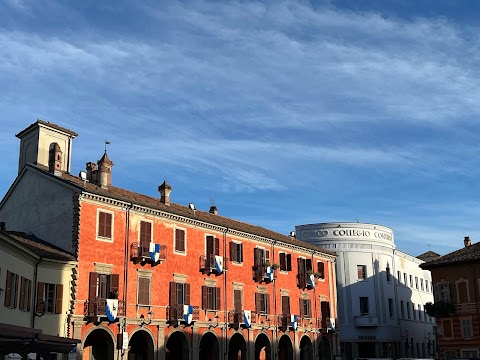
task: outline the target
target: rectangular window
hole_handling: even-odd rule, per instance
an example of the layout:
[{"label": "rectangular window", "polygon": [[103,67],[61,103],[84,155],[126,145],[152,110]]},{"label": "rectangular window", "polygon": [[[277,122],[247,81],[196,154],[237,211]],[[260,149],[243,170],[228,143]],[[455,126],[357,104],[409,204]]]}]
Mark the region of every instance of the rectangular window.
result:
[{"label": "rectangular window", "polygon": [[450,283],[447,282],[443,283],[439,283],[435,285],[434,290],[435,288],[434,295],[435,301],[450,301],[450,293],[449,284]]},{"label": "rectangular window", "polygon": [[290,297],[288,296],[282,296],[281,299],[282,311],[282,315],[289,315],[290,313]]},{"label": "rectangular window", "polygon": [[415,277],[415,288],[418,289],[419,289],[418,277],[416,275]]},{"label": "rectangular window", "polygon": [[185,230],[181,229],[175,229],[175,244],[174,246],[175,252],[184,253],[186,252],[186,247]]},{"label": "rectangular window", "polygon": [[409,276],[410,287],[413,288],[413,277],[414,276],[410,275]]},{"label": "rectangular window", "polygon": [[404,301],[402,301],[400,302],[401,318],[405,319],[403,318],[405,318],[405,314]]},{"label": "rectangular window", "polygon": [[255,306],[257,314],[269,314],[270,312],[270,307],[269,294],[259,293],[255,293],[255,302],[256,306]]},{"label": "rectangular window", "polygon": [[361,297],[359,298],[360,306],[360,311],[361,315],[367,315],[369,314],[368,297]]},{"label": "rectangular window", "polygon": [[318,277],[321,279],[325,279],[324,262],[319,261],[318,263],[317,261],[317,271]]},{"label": "rectangular window", "polygon": [[412,301],[412,311],[413,319],[416,320],[416,310],[415,305]]},{"label": "rectangular window", "polygon": [[472,337],[472,323],[471,318],[460,318],[461,325],[461,329],[462,337],[464,338],[468,338]]},{"label": "rectangular window", "polygon": [[453,338],[452,324],[452,320],[444,320],[442,321],[443,327],[443,332],[444,338]]},{"label": "rectangular window", "polygon": [[407,286],[408,286],[407,277],[408,276],[405,272],[403,275],[404,275],[404,285]]},{"label": "rectangular window", "polygon": [[422,305],[420,304],[418,304],[418,316],[420,321],[422,321],[423,320],[422,315],[423,317]]},{"label": "rectangular window", "polygon": [[202,286],[202,308],[208,310],[219,310],[221,305],[220,302],[220,288],[216,287],[208,286],[203,285],[205,286]]},{"label": "rectangular window", "polygon": [[386,270],[386,278],[387,282],[391,282],[391,271],[389,265],[387,265]]},{"label": "rectangular window", "polygon": [[461,358],[468,359],[474,359],[478,358],[478,354],[477,350],[461,350],[461,354],[462,354]]},{"label": "rectangular window", "polygon": [[58,314],[62,313],[63,297],[63,284],[54,284],[38,282],[37,285],[37,294],[36,313],[43,313]]},{"label": "rectangular window", "polygon": [[262,280],[264,274],[265,266],[270,263],[270,251],[262,248],[254,248],[254,264],[253,268],[254,272],[254,280],[258,282]]},{"label": "rectangular window", "polygon": [[330,306],[328,301],[320,301],[321,309],[322,329],[323,328],[327,326],[327,320],[330,319]]},{"label": "rectangular window", "polygon": [[170,282],[170,297],[169,302],[170,306],[185,305],[190,305],[190,284],[184,283]]},{"label": "rectangular window", "polygon": [[388,301],[389,311],[389,315],[392,319],[394,316],[394,303],[392,298],[389,298]]},{"label": "rectangular window", "polygon": [[238,313],[240,313],[243,309],[242,294],[242,290],[238,289],[234,289],[234,311]]},{"label": "rectangular window", "polygon": [[424,281],[421,277],[420,282],[420,287],[423,292],[424,290]]},{"label": "rectangular window", "polygon": [[152,222],[140,221],[140,227],[139,238],[140,246],[148,252],[149,250],[150,243],[152,242]]},{"label": "rectangular window", "polygon": [[457,283],[457,295],[458,303],[462,303],[469,302],[468,290],[466,281],[461,281]]},{"label": "rectangular window", "polygon": [[19,306],[19,310],[26,311],[30,311],[31,297],[31,287],[32,281],[23,277],[21,277],[20,286],[20,295]]},{"label": "rectangular window", "polygon": [[367,276],[366,271],[366,265],[357,265],[357,278],[358,280],[362,280],[366,279]]},{"label": "rectangular window", "polygon": [[410,319],[411,319],[411,313],[410,302],[406,302],[407,318]]},{"label": "rectangular window", "polygon": [[98,214],[98,229],[97,236],[100,238],[112,240],[112,220],[113,216],[112,213],[101,211],[99,209]]},{"label": "rectangular window", "polygon": [[429,284],[428,280],[425,280],[425,291],[428,292],[429,292]]},{"label": "rectangular window", "polygon": [[98,298],[107,299],[118,299],[119,289],[119,274],[102,274],[95,272],[90,272],[89,277],[89,299],[94,299]]},{"label": "rectangular window", "polygon": [[244,244],[231,241],[230,244],[230,258],[232,262],[237,263],[242,263],[243,261],[243,245]]},{"label": "rectangular window", "polygon": [[138,304],[141,305],[150,305],[150,289],[151,279],[148,277],[138,277]]},{"label": "rectangular window", "polygon": [[312,317],[311,306],[311,300],[309,299],[300,299],[300,315],[301,317],[310,318]]},{"label": "rectangular window", "polygon": [[398,283],[401,283],[401,272],[399,271],[397,271],[397,275]]},{"label": "rectangular window", "polygon": [[17,299],[18,289],[19,275],[16,274],[9,271],[7,271],[6,276],[6,283],[5,296],[4,305],[7,307],[16,308],[17,306]]},{"label": "rectangular window", "polygon": [[292,261],[291,254],[283,253],[279,253],[280,269],[280,271],[291,271],[292,269]]}]

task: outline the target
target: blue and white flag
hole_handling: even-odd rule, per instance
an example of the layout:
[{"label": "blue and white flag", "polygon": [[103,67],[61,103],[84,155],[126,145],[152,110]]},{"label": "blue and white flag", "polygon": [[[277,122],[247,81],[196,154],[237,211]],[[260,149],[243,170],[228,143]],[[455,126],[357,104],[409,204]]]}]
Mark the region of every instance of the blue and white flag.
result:
[{"label": "blue and white flag", "polygon": [[191,323],[193,319],[193,306],[189,305],[184,305],[183,308],[183,315],[184,319],[187,324],[191,324]]},{"label": "blue and white flag", "polygon": [[315,287],[315,278],[314,274],[310,274],[309,279],[309,283],[312,289],[313,288]]},{"label": "blue and white flag", "polygon": [[273,281],[274,276],[273,272],[273,268],[271,266],[267,266],[266,269],[266,274],[269,280],[272,281]]},{"label": "blue and white flag", "polygon": [[118,299],[106,299],[106,313],[108,320],[112,322],[117,318],[118,304]]},{"label": "blue and white flag", "polygon": [[335,333],[335,319],[331,318],[330,321],[330,332]]},{"label": "blue and white flag", "polygon": [[215,255],[215,267],[217,272],[222,273],[223,271],[223,257],[221,256]]},{"label": "blue and white flag", "polygon": [[292,314],[291,317],[291,326],[295,331],[297,328],[297,324],[298,326],[297,320],[297,316]]},{"label": "blue and white flag", "polygon": [[251,311],[249,310],[244,310],[244,323],[247,328],[251,327]]},{"label": "blue and white flag", "polygon": [[159,261],[160,253],[160,244],[150,243],[149,248],[149,253],[151,258],[154,262],[158,262]]}]

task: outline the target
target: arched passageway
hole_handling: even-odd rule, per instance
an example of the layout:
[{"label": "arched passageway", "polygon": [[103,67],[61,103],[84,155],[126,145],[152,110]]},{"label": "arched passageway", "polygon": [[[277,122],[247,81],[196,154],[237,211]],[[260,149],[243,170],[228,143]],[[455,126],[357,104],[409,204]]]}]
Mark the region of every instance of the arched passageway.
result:
[{"label": "arched passageway", "polygon": [[247,360],[247,346],[244,337],[240,334],[236,333],[238,334],[235,334],[230,338],[228,350],[228,360]]},{"label": "arched passageway", "polygon": [[154,360],[154,346],[152,338],[149,333],[143,330],[139,330],[133,334],[129,342],[130,349],[128,355],[128,360]]},{"label": "arched passageway", "polygon": [[270,360],[271,358],[271,346],[269,338],[265,334],[261,333],[263,334],[258,335],[255,341],[255,360]]},{"label": "arched passageway", "polygon": [[202,337],[200,343],[199,356],[199,360],[219,360],[219,343],[217,337],[212,333],[207,331]]},{"label": "arched passageway", "polygon": [[319,341],[319,349],[318,356],[319,360],[330,360],[332,359],[331,348],[329,341],[324,335]]},{"label": "arched passageway", "polygon": [[293,356],[294,354],[292,342],[289,336],[287,335],[282,335],[280,338],[278,345],[278,359],[281,360],[293,360]]},{"label": "arched passageway", "polygon": [[166,360],[189,360],[189,346],[188,341],[184,333],[178,331],[174,331],[168,338],[165,348],[166,352],[165,357]]},{"label": "arched passageway", "polygon": [[305,335],[301,338],[300,345],[300,360],[313,360],[313,346],[310,337],[309,337]]},{"label": "arched passageway", "polygon": [[114,360],[114,344],[113,340],[111,336],[106,330],[102,329],[95,329],[86,338],[84,343],[83,358],[91,360]]}]

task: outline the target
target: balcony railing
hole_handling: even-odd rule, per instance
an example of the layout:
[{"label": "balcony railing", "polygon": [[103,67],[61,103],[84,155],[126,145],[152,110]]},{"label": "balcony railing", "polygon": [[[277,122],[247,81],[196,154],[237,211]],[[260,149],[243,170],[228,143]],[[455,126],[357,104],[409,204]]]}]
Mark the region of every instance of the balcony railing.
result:
[{"label": "balcony railing", "polygon": [[[154,262],[150,255],[150,243],[132,242],[130,249],[130,259],[133,261],[140,262],[144,261],[145,262]],[[159,261],[162,261],[166,260],[167,250],[167,245],[161,245],[159,255]]]},{"label": "balcony railing", "polygon": [[215,254],[210,254],[206,255],[201,255],[200,258],[199,263],[200,271],[208,273],[215,273],[219,274],[223,272],[228,270],[228,258],[224,257],[223,258],[222,271],[218,271],[217,266],[216,268],[215,258],[216,258]]},{"label": "balcony railing", "polygon": [[[244,312],[242,311],[238,311],[230,310],[228,314],[228,322],[230,326],[237,327],[242,324],[244,324]],[[251,319],[250,323],[252,324],[256,323],[256,314],[253,310],[251,313]]]},{"label": "balcony railing", "polygon": [[[252,268],[253,275],[253,279],[257,282],[261,282],[263,281],[268,283],[276,279],[276,270],[274,267],[267,265],[263,264],[261,265],[254,265]],[[268,271],[266,270],[270,270],[270,272]]]},{"label": "balcony railing", "polygon": [[279,328],[284,330],[291,326],[291,315],[289,314],[281,314],[283,315],[278,315],[277,319],[277,323]]},{"label": "balcony railing", "polygon": [[305,271],[302,271],[297,274],[297,286],[302,289],[306,289],[305,288],[309,289],[313,289],[317,281],[317,279],[318,278],[314,277],[314,283],[312,286],[310,279],[310,273],[309,273]]},{"label": "balcony railing", "polygon": [[[180,321],[185,321],[184,316],[184,306],[185,305],[181,304],[180,305],[176,305],[168,306],[166,309],[166,318],[167,322],[172,323],[177,323]],[[200,319],[200,310],[198,306],[193,306],[192,322]]]},{"label": "balcony railing", "polygon": [[[106,310],[106,302],[107,304],[106,298],[91,298],[93,299],[86,300],[84,304],[84,316],[89,317],[107,317]],[[118,300],[117,316],[125,316],[125,304],[124,300]]]}]

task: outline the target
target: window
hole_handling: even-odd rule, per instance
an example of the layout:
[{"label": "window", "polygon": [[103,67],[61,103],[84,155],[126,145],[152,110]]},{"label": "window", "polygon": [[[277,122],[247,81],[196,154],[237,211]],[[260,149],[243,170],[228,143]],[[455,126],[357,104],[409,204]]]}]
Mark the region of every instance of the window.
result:
[{"label": "window", "polygon": [[401,283],[401,272],[399,271],[397,271],[397,275],[398,283]]},{"label": "window", "polygon": [[321,323],[322,328],[325,328],[327,325],[327,320],[330,319],[330,306],[328,301],[322,301],[320,302],[321,308],[321,317],[322,325]]},{"label": "window", "polygon": [[208,310],[219,310],[221,305],[220,292],[220,288],[216,287],[208,286],[203,285],[205,286],[202,286],[202,308]]},{"label": "window", "polygon": [[98,298],[105,299],[118,299],[119,283],[119,274],[103,274],[95,272],[90,272],[89,279],[89,299],[94,299]]},{"label": "window", "polygon": [[428,280],[425,280],[425,291],[428,292],[429,292],[429,284]]},{"label": "window", "polygon": [[410,275],[409,276],[410,287],[413,288],[413,277],[414,276]]},{"label": "window", "polygon": [[112,220],[113,218],[113,214],[109,212],[98,210],[97,217],[97,238],[107,240],[112,240],[112,232],[113,224]]},{"label": "window", "polygon": [[469,302],[468,285],[467,281],[458,281],[457,284],[457,295],[458,303],[462,303]]},{"label": "window", "polygon": [[411,319],[411,315],[410,302],[406,302],[407,318],[410,319]]},{"label": "window", "polygon": [[361,297],[359,298],[360,304],[360,311],[361,315],[367,315],[369,314],[368,297]]},{"label": "window", "polygon": [[312,266],[312,259],[310,258],[305,258],[299,257],[297,260],[298,272],[297,276],[298,282],[297,284],[299,288],[303,289],[307,287],[308,283],[307,282],[307,274],[311,273],[313,271]]},{"label": "window", "polygon": [[317,270],[318,276],[320,279],[324,279],[325,278],[324,263],[325,262],[317,262]]},{"label": "window", "polygon": [[391,271],[389,266],[387,263],[386,272],[386,278],[387,282],[391,282]]},{"label": "window", "polygon": [[366,279],[366,265],[357,265],[357,278],[358,280],[362,280]]},{"label": "window", "polygon": [[290,313],[290,297],[288,296],[282,295],[281,297],[282,311],[282,315],[289,315]]},{"label": "window", "polygon": [[415,288],[418,289],[419,289],[418,277],[416,275],[415,277]]},{"label": "window", "polygon": [[151,279],[148,277],[138,277],[138,304],[141,305],[150,305],[150,289]]},{"label": "window", "polygon": [[63,284],[54,284],[38,282],[37,285],[37,294],[36,313],[43,313],[58,314],[62,313],[63,293]]},{"label": "window", "polygon": [[434,294],[435,301],[450,301],[450,292],[449,285],[448,281],[443,283],[439,283],[435,284],[434,291],[435,289]]},{"label": "window", "polygon": [[208,259],[215,255],[220,255],[219,248],[219,239],[214,237],[215,236],[207,235],[206,238],[206,251],[205,253]]},{"label": "window", "polygon": [[408,285],[407,278],[408,275],[406,273],[402,274],[404,275],[404,285],[407,286]]},{"label": "window", "polygon": [[424,290],[424,281],[421,277],[420,282],[420,287],[423,292]]},{"label": "window", "polygon": [[392,319],[394,316],[394,303],[392,298],[389,298],[388,301],[389,315]]},{"label": "window", "polygon": [[444,338],[453,338],[452,324],[452,320],[448,319],[450,320],[444,320],[442,321],[443,327],[443,334]]},{"label": "window", "polygon": [[472,337],[472,322],[470,317],[466,318],[460,318],[461,326],[461,333],[463,338],[467,338]]},{"label": "window", "polygon": [[16,274],[9,271],[7,271],[6,278],[6,283],[5,296],[4,305],[7,307],[15,308],[17,307],[17,303],[18,283],[19,275]]},{"label": "window", "polygon": [[254,248],[254,263],[253,267],[254,273],[254,280],[258,282],[262,281],[264,273],[265,266],[266,264],[270,264],[270,251],[262,248]]},{"label": "window", "polygon": [[311,300],[309,299],[300,299],[300,315],[301,317],[310,318],[312,317],[311,306]]},{"label": "window", "polygon": [[243,261],[243,245],[244,244],[231,241],[230,244],[230,258],[232,262],[237,263],[242,263]]},{"label": "window", "polygon": [[420,321],[424,320],[422,318],[423,313],[421,309],[421,304],[418,304],[418,316]]},{"label": "window", "polygon": [[240,289],[234,289],[234,298],[233,296],[234,302],[234,311],[238,313],[240,313],[243,309],[243,305],[242,296],[243,298],[242,290]]},{"label": "window", "polygon": [[405,318],[405,312],[404,305],[404,301],[402,301],[400,302],[401,318]]},{"label": "window", "polygon": [[170,297],[169,302],[170,306],[185,305],[190,305],[190,284],[186,283],[170,282]]},{"label": "window", "polygon": [[416,320],[416,310],[415,305],[412,301],[412,311],[413,319]]},{"label": "window", "polygon": [[140,245],[143,249],[147,249],[147,253],[149,251],[149,247],[151,242],[152,242],[152,222],[140,221],[140,225],[139,240]]},{"label": "window", "polygon": [[175,252],[180,253],[185,253],[186,251],[186,245],[185,230],[183,229],[175,229],[174,249]]},{"label": "window", "polygon": [[280,271],[291,271],[292,269],[292,263],[291,254],[281,253],[279,253],[280,269]]},{"label": "window", "polygon": [[270,307],[269,294],[261,293],[255,293],[255,302],[256,306],[255,306],[257,315],[258,314],[269,314],[270,312]]},{"label": "window", "polygon": [[19,310],[26,311],[30,311],[31,297],[31,293],[32,281],[23,277],[21,277],[20,284],[20,293],[19,306]]},{"label": "window", "polygon": [[478,355],[477,350],[461,350],[461,358],[469,359],[473,359],[478,358]]}]

